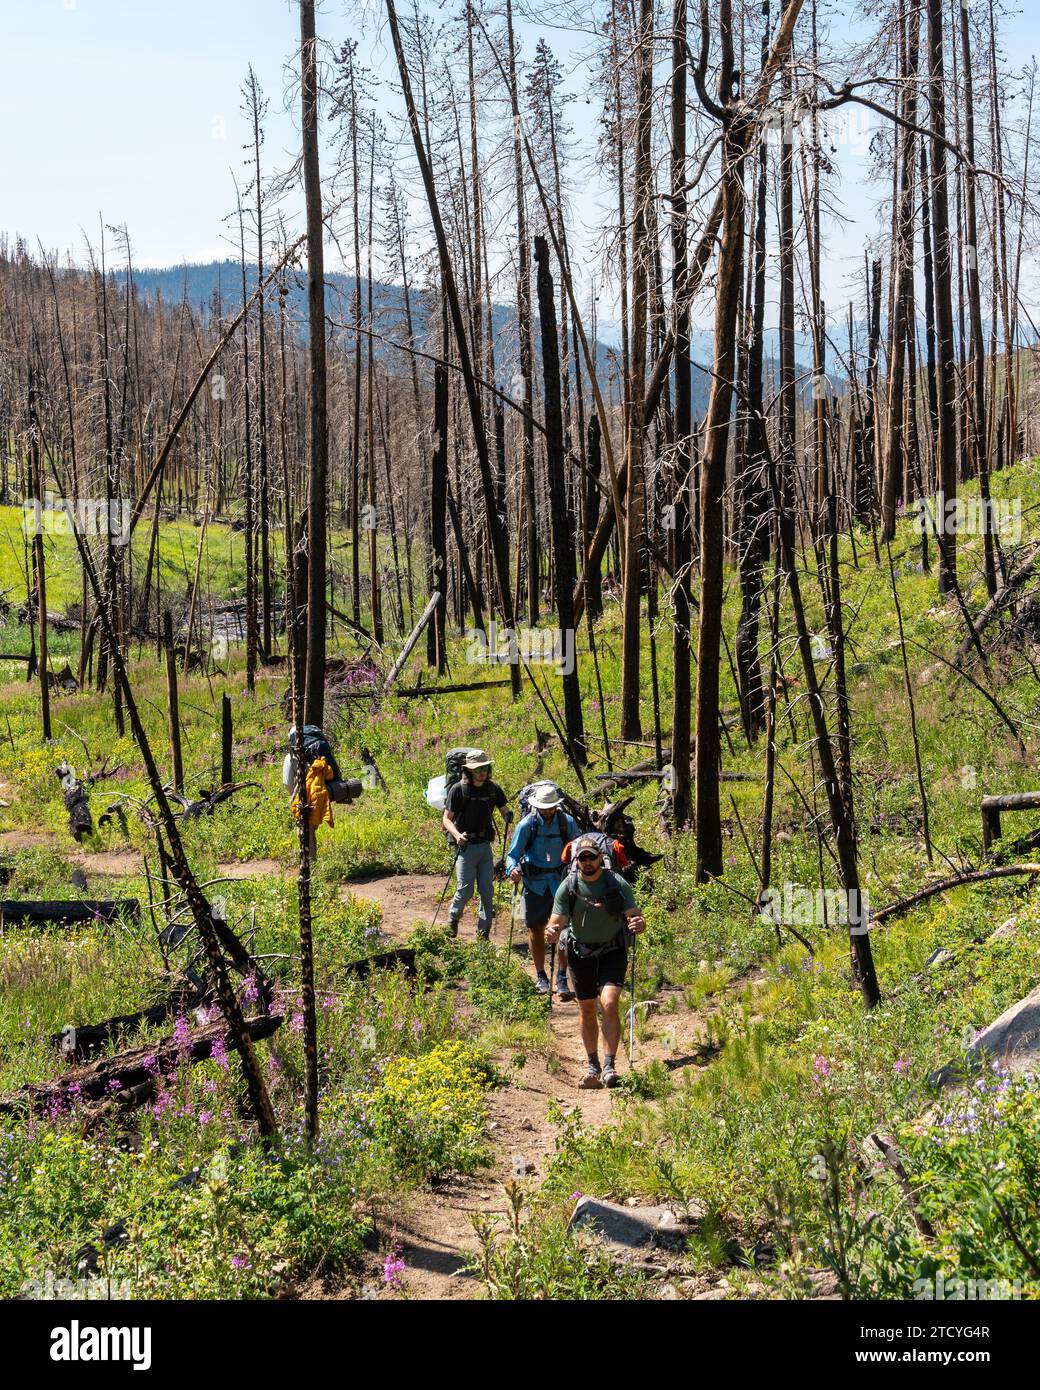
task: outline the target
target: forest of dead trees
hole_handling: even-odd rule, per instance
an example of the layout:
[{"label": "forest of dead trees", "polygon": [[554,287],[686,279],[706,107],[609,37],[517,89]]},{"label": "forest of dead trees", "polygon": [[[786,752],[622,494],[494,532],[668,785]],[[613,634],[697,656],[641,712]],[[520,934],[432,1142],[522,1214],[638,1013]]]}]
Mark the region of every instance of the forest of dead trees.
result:
[{"label": "forest of dead trees", "polygon": [[[898,517],[924,500],[939,524],[923,529],[917,558],[973,635],[955,529],[941,523],[969,479],[987,502],[992,474],[1038,447],[1030,292],[1036,261],[1034,69],[1020,70],[1001,47],[1002,0],[833,0],[605,0],[569,14],[584,60],[565,68],[529,13],[504,0],[437,9],[385,0],[364,18],[381,29],[382,70],[367,68],[361,42],[317,32],[314,0],[301,0],[299,35],[286,33],[301,154],[291,168],[270,167],[264,138],[270,103],[249,67],[241,93],[248,132],[226,226],[242,275],[205,305],[142,294],[134,277],[133,230],[104,223],[67,259],[20,242],[0,246],[0,501],[15,507],[52,495],[127,506],[126,526],[83,536],[78,682],[112,690],[117,728],[126,718],[112,659],[160,649],[168,610],[186,653],[203,636],[204,574],[170,592],[157,559],[165,521],[228,525],[243,538],[246,680],[280,654],[293,656],[300,717],[322,723],[326,648],[334,633],[396,648],[437,593],[424,647],[432,671],[445,673],[453,633],[553,622],[591,656],[606,603],[621,608],[621,743],[653,738],[657,764],[671,762],[669,822],[696,835],[700,877],[723,873],[719,768],[726,737],[770,743],[776,718],[780,608],[791,615],[842,887],[859,892],[839,541],[884,563]],[[845,143],[866,121],[879,224],[868,237],[843,217]],[[26,534],[24,593],[48,736],[46,550]],[[561,735],[576,770],[602,736],[612,766],[606,721],[584,706],[577,673],[563,680]],[[984,584],[992,598],[1013,564],[995,527],[983,527]],[[866,935],[852,931],[853,969],[869,1003],[878,998]],[[720,675],[728,662],[740,694],[740,730],[721,722]],[[818,669],[805,607],[821,603],[833,661]],[[348,297],[327,296],[323,266],[334,256],[353,286]],[[825,302],[826,265],[846,264],[844,302]],[[597,306],[616,304],[616,345],[605,346]],[[729,588],[739,590],[740,621],[727,633],[722,615]],[[588,196],[612,211],[590,241]],[[769,885],[769,795],[763,811],[763,890]],[[671,709],[660,701],[658,663],[672,666]],[[695,359],[696,326],[711,325],[711,355]],[[514,695],[532,674],[512,664]]]}]

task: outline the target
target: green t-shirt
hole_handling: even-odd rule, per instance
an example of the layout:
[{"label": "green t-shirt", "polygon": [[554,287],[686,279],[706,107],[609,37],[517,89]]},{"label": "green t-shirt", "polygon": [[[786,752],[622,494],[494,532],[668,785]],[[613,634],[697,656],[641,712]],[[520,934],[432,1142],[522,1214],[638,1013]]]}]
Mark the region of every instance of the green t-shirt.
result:
[{"label": "green t-shirt", "polygon": [[[569,897],[569,879],[565,877],[555,894],[553,910],[555,914],[570,918],[570,925],[576,940],[589,945],[598,945],[611,940],[616,936],[624,921],[611,914],[602,903],[609,888],[605,871],[594,883],[589,884],[579,877],[575,887],[574,912],[571,916]],[[632,886],[615,874],[614,882],[620,892],[625,910],[635,909],[636,904]]]}]

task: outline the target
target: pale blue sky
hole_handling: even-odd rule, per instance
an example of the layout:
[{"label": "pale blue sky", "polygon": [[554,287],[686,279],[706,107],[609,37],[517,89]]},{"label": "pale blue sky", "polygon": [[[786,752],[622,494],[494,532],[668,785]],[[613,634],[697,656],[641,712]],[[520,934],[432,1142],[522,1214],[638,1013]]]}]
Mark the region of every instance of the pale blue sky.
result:
[{"label": "pale blue sky", "polygon": [[[251,61],[271,102],[265,164],[285,168],[296,154],[296,116],[283,111],[287,61],[296,61],[298,6],[285,0],[0,0],[0,119],[5,135],[1,230],[82,257],[84,230],[97,241],[99,212],[107,224],[128,224],[137,264],[162,265],[234,254],[223,220],[235,203],[231,169],[246,182],[242,146],[249,134],[239,106],[247,66]],[[837,155],[843,183],[833,199],[853,221],[847,232],[829,234],[825,270],[827,300],[836,308],[848,296],[847,277],[859,277],[864,241],[877,231],[874,209],[882,191],[867,186],[865,140],[860,140]],[[345,0],[319,0],[319,34],[338,45],[356,29],[359,11],[369,36],[363,41],[368,63],[388,73],[393,60],[378,29],[383,15],[380,0],[351,5]],[[584,39],[552,27],[549,7],[520,28],[526,54],[542,31],[569,68],[569,83],[580,99],[569,109],[580,133],[591,139],[598,103],[585,104]],[[574,195],[575,245],[592,259],[596,233],[611,214],[611,197],[592,179]],[[1009,20],[1003,30],[1006,49],[1019,68],[1040,48],[1040,4]],[[837,8],[855,17],[853,0],[833,0]]]}]

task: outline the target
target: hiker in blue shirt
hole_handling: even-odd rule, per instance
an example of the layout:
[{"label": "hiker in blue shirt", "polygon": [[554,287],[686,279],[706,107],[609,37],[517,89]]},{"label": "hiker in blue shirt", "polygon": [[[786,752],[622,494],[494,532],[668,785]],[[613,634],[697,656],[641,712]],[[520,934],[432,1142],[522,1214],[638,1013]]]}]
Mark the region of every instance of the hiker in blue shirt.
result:
[{"label": "hiker in blue shirt", "polygon": [[[530,955],[536,972],[536,988],[540,994],[550,993],[550,985],[545,972],[545,926],[551,913],[555,893],[564,875],[563,851],[565,846],[580,834],[580,828],[572,817],[562,809],[562,796],[553,784],[542,784],[535,789],[530,802],[531,810],[518,823],[505,862],[506,871],[515,886],[522,882],[525,921],[528,929]],[[572,999],[566,972],[566,959],[561,951],[557,961],[556,992],[564,1000]]]}]

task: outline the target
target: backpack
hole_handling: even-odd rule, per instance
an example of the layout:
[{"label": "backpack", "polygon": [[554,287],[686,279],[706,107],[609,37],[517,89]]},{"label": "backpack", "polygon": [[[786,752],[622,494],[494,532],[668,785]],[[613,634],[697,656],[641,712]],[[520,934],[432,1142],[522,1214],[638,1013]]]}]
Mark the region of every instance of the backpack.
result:
[{"label": "backpack", "polygon": [[[606,834],[594,832],[586,832],[579,838],[595,840],[605,862],[603,871],[607,887],[607,891],[603,899],[603,904],[611,915],[622,919],[625,910],[623,897],[619,885],[621,880],[614,867],[614,844]],[[568,916],[572,918],[574,906],[578,896],[577,885],[579,873],[576,857],[572,852],[569,857],[569,866],[564,882],[567,894]]]},{"label": "backpack", "polygon": [[446,800],[448,794],[451,790],[461,779],[466,757],[477,750],[469,747],[458,747],[452,749],[447,753],[445,763],[444,796]]},{"label": "backpack", "polygon": [[[320,757],[324,757],[332,771],[332,780],[340,781],[339,768],[327,736],[318,725],[305,724],[303,729],[302,750],[305,765],[309,766]],[[288,742],[290,753],[294,758],[297,753],[299,742],[295,725],[289,731]]]},{"label": "backpack", "polygon": [[551,788],[554,795],[560,795],[560,790],[556,784],[544,780],[529,784],[522,788],[519,794],[519,805],[522,819],[531,812],[531,799],[537,790],[547,787]]}]

